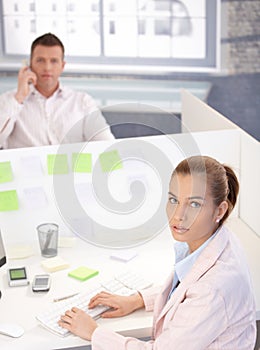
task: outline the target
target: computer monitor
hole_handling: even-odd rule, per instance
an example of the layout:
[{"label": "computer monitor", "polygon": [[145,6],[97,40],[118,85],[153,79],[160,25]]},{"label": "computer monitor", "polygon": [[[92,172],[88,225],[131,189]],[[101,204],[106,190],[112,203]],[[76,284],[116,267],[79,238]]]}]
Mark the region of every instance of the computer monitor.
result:
[{"label": "computer monitor", "polygon": [[[6,256],[3,240],[1,234],[1,230],[0,232],[0,267],[4,265],[6,262]],[[0,299],[1,297],[1,290],[0,292]]]}]

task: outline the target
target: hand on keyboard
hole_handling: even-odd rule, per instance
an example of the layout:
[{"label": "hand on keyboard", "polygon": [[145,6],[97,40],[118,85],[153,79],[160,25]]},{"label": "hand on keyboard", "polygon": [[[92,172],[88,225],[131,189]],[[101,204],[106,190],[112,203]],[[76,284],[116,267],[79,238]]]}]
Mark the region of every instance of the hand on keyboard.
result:
[{"label": "hand on keyboard", "polygon": [[102,317],[106,318],[121,317],[127,315],[140,308],[144,307],[143,299],[140,294],[136,293],[134,295],[124,296],[110,293],[106,292],[101,292],[95,296],[90,300],[89,307],[90,309],[98,307],[101,305],[109,307],[109,309],[102,314]]},{"label": "hand on keyboard", "polygon": [[[113,311],[106,311],[103,315],[107,317],[116,317],[123,316],[129,314],[135,310],[143,307],[144,303],[142,297],[138,293],[134,295],[126,296],[115,295],[107,292],[101,292],[93,297],[90,301],[89,308],[94,307],[93,311],[97,307],[102,306],[106,306]],[[89,314],[78,308],[74,307],[70,310],[67,310],[58,323],[61,327],[86,340],[91,340],[93,332],[97,328],[97,324],[95,320],[91,318]]]},{"label": "hand on keyboard", "polygon": [[[91,299],[101,292],[108,292],[123,296],[127,296],[135,294],[137,290],[145,289],[149,287],[153,284],[147,281],[141,277],[130,272],[125,272],[122,274],[118,275],[113,279],[102,283],[96,288],[77,295],[68,299],[56,303],[47,310],[36,316],[36,317],[41,323],[44,326],[49,330],[59,335],[64,336],[69,334],[69,330],[62,327],[58,324],[61,316],[65,314],[66,311],[76,307],[82,310],[93,318],[95,319],[110,308],[109,306],[98,304],[93,308],[89,308],[89,303]],[[111,314],[107,314],[106,317],[112,317]],[[114,312],[113,316],[115,316]]]},{"label": "hand on keyboard", "polygon": [[60,321],[57,323],[69,332],[70,331],[74,334],[82,338],[82,339],[91,340],[93,332],[97,328],[97,324],[96,321],[85,312],[78,308],[74,307],[70,310],[66,311],[65,315],[62,315]]}]

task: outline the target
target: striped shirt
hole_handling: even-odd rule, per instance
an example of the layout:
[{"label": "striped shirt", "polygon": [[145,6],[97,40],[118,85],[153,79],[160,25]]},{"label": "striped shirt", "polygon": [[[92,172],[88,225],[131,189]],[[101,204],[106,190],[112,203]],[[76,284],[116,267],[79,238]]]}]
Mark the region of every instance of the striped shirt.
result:
[{"label": "striped shirt", "polygon": [[73,90],[67,87],[60,85],[53,95],[48,98],[41,95],[33,85],[31,85],[29,94],[22,104],[18,103],[14,96],[17,91],[10,91],[0,96],[0,144],[1,148],[9,148],[26,147],[48,145],[64,143],[72,143],[96,140],[110,140],[114,138],[105,119],[96,105],[92,97],[85,93]]}]

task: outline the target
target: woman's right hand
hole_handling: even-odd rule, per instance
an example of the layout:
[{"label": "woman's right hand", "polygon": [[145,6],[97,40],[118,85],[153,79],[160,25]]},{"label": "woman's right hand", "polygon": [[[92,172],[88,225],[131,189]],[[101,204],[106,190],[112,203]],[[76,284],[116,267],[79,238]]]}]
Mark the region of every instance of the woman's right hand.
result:
[{"label": "woman's right hand", "polygon": [[89,308],[94,308],[95,306],[102,305],[108,306],[112,309],[103,313],[100,317],[106,318],[121,317],[129,314],[136,310],[144,307],[144,302],[142,297],[139,293],[129,296],[123,296],[112,294],[104,291],[99,293],[90,300],[89,304]]}]

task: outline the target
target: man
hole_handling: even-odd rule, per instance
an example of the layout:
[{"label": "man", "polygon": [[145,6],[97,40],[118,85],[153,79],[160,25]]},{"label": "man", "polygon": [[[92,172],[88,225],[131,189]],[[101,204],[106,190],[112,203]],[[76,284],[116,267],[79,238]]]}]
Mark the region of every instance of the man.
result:
[{"label": "man", "polygon": [[67,87],[60,85],[59,78],[65,66],[64,55],[64,47],[60,39],[51,33],[47,33],[35,39],[31,46],[30,65],[20,69],[18,76],[18,82],[17,91],[10,91],[0,96],[0,148],[11,148],[37,146],[97,140],[107,140],[115,138],[93,99],[88,94],[74,91]]}]

